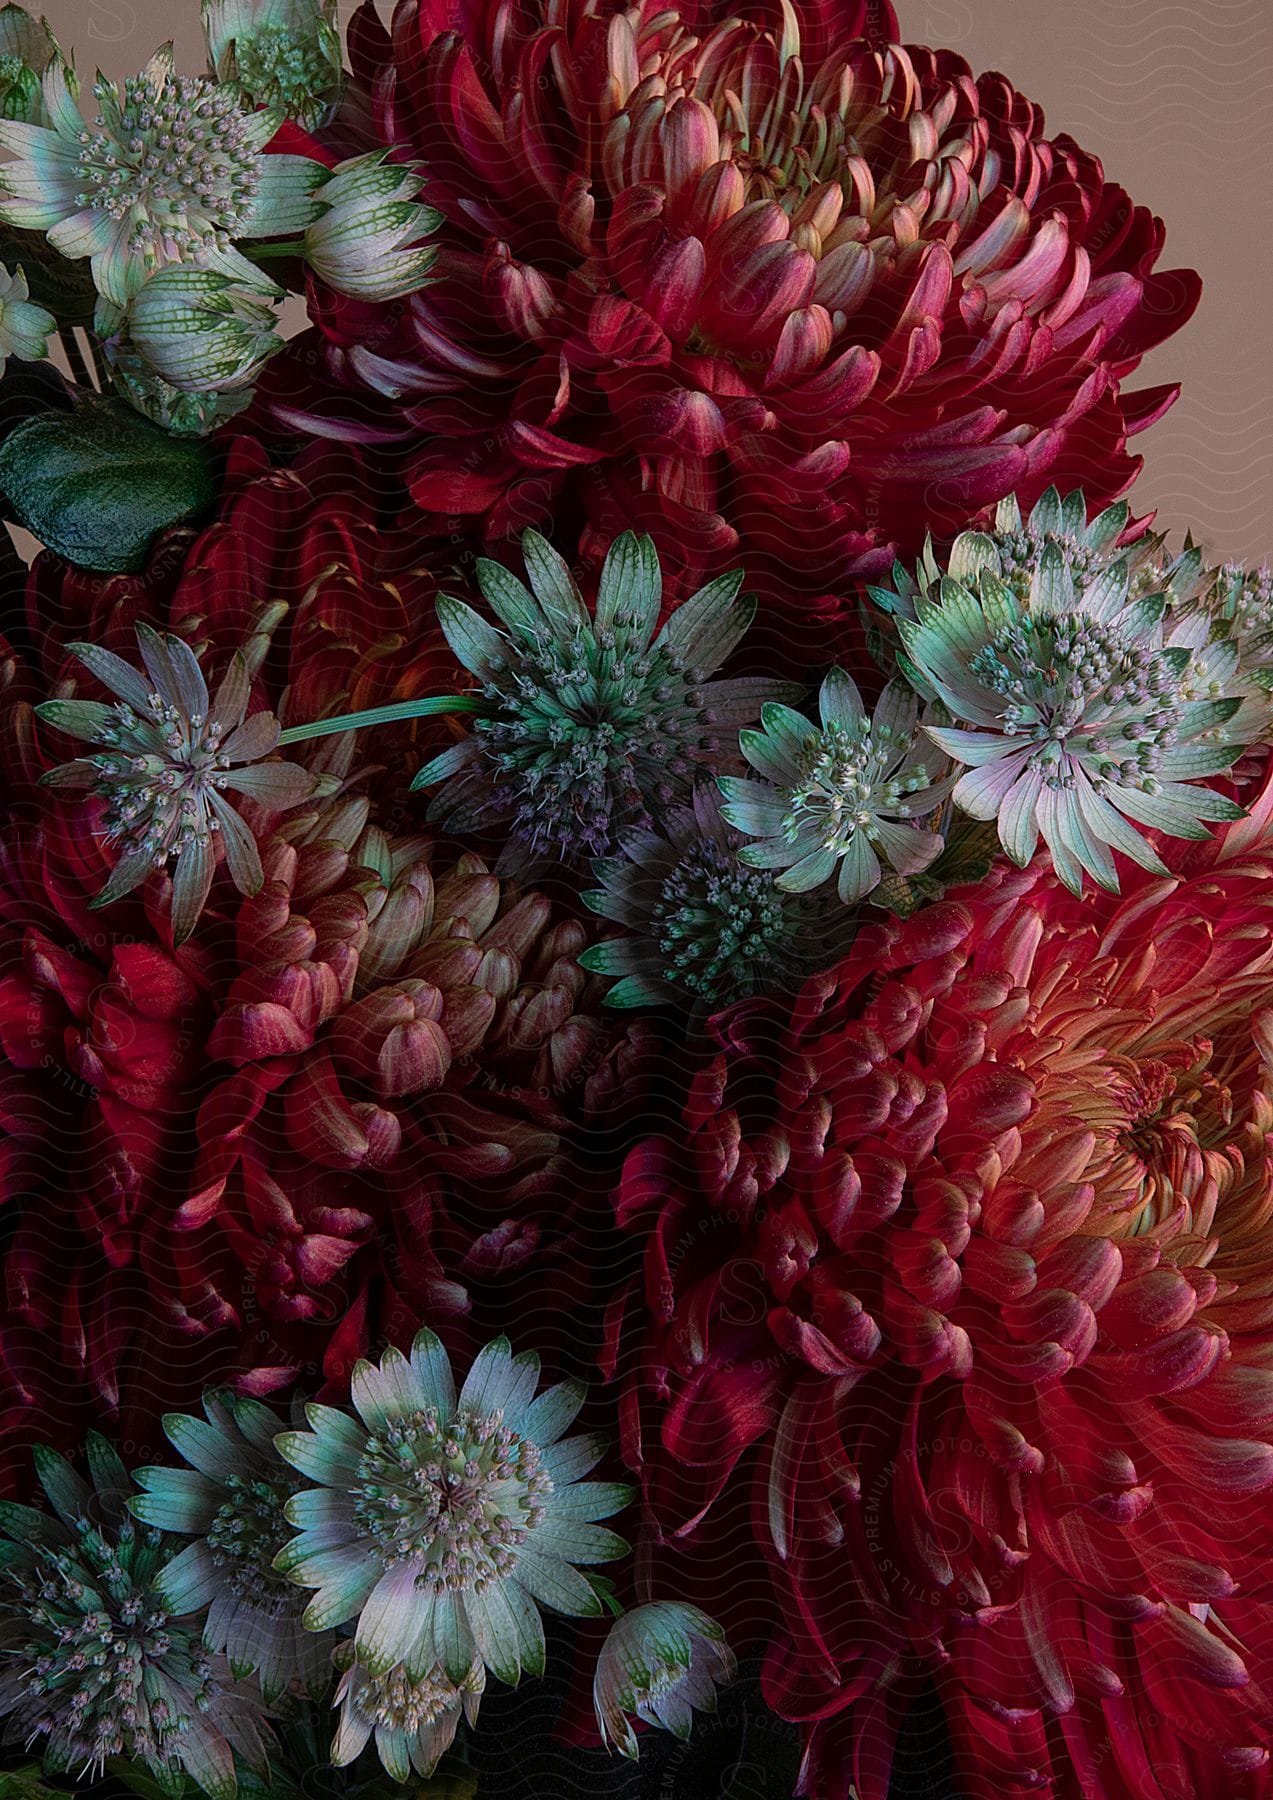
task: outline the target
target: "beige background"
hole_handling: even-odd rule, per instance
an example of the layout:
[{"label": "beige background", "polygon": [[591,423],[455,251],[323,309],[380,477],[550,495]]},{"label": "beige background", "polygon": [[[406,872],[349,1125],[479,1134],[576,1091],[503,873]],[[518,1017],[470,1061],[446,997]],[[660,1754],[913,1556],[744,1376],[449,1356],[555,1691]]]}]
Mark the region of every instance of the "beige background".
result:
[{"label": "beige background", "polygon": [[[1191,528],[1216,556],[1260,564],[1273,554],[1273,347],[1269,334],[1273,272],[1273,0],[896,0],[905,39],[956,47],[977,69],[998,68],[1045,108],[1053,131],[1067,131],[1103,158],[1108,173],[1169,223],[1166,267],[1188,262],[1202,271],[1207,287],[1194,321],[1142,366],[1142,385],[1182,378],[1185,391],[1171,415],[1139,441],[1147,464],[1136,494],[1138,508],[1158,507],[1162,524]],[[193,69],[200,54],[197,0],[44,0],[44,11],[86,72],[96,63],[113,76],[132,71],[161,40],[174,38],[182,67]]]}]

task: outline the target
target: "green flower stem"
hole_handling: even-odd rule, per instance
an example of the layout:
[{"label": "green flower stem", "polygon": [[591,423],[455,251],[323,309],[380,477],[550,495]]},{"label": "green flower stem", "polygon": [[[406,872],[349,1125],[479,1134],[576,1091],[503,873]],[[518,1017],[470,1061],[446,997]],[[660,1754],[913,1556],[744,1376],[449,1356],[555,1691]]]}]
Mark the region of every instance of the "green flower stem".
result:
[{"label": "green flower stem", "polygon": [[482,709],[481,697],[472,694],[430,697],[396,703],[355,713],[298,725],[283,730],[278,741],[279,747],[323,736],[416,718],[457,713],[473,713]]},{"label": "green flower stem", "polygon": [[298,235],[292,239],[267,243],[253,243],[243,246],[241,252],[251,262],[258,263],[302,256],[304,252],[304,245],[302,237]]}]

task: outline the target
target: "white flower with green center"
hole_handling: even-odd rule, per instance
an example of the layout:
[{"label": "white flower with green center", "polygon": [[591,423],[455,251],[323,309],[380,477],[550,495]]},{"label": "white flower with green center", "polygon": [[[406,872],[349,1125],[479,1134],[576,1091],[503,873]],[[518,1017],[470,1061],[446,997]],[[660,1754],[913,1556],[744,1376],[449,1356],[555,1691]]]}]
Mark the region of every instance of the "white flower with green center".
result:
[{"label": "white flower with green center", "polygon": [[264,153],[282,118],[278,112],[248,110],[235,88],[174,73],[170,46],[157,52],[143,72],[120,87],[100,76],[94,87],[100,111],[90,129],[75,104],[64,65],[55,59],[44,72],[43,95],[50,126],[0,120],[0,145],[16,156],[1,168],[0,220],[20,228],[44,230],[53,246],[70,259],[90,258],[97,291],[116,307],[125,308],[150,275],[171,262],[206,265],[249,285],[258,274],[233,246],[236,241],[301,233],[321,211],[314,192],[328,177],[323,165],[302,156]]},{"label": "white flower with green center", "polygon": [[136,632],[145,673],[95,645],[73,644],[69,648],[117,699],[114,705],[88,700],[51,700],[35,709],[42,720],[97,747],[94,753],[48,771],[43,782],[61,789],[87,788],[106,802],[104,835],[123,846],[119,861],[92,905],[101,907],[131,892],[153,872],[175,859],[171,919],[174,941],[184,941],[198,920],[211,886],[220,841],[230,874],[242,894],[253,895],[263,883],[260,858],[252,833],[227,796],[243,793],[275,811],[298,803],[314,792],[315,777],[298,765],[264,760],[276,746],[281,728],[272,713],[247,714],[252,683],[244,657],[236,652],[212,701],[195,653],[179,637],[162,636],[143,623]]},{"label": "white flower with green center", "polygon": [[236,1678],[256,1671],[267,1704],[295,1682],[308,1693],[321,1692],[329,1673],[334,1634],[308,1631],[302,1626],[303,1598],[272,1566],[275,1556],[293,1534],[284,1514],[285,1503],[303,1484],[295,1470],[280,1458],[273,1444],[282,1424],[273,1412],[254,1400],[215,1391],[204,1396],[205,1419],[170,1413],[164,1420],[165,1435],[191,1466],[187,1468],[145,1467],[134,1472],[143,1493],[128,1502],[132,1513],[147,1524],[194,1539],[161,1571],[157,1584],[167,1606],[177,1617],[206,1610],[202,1642],[210,1652],[224,1653]]},{"label": "white flower with green center", "polygon": [[419,1679],[410,1679],[401,1663],[382,1675],[373,1674],[356,1659],[352,1644],[342,1644],[336,1653],[337,1665],[342,1671],[334,1702],[341,1712],[330,1755],[338,1768],[354,1761],[374,1734],[377,1754],[383,1767],[398,1781],[407,1782],[413,1769],[427,1780],[454,1740],[461,1718],[475,1725],[485,1682],[485,1668],[478,1658],[458,1684],[436,1665]]},{"label": "white flower with green center", "polygon": [[275,109],[313,131],[328,119],[339,97],[343,79],[342,53],[334,0],[203,0],[202,14],[211,65],[219,81],[238,84],[253,104]]},{"label": "white flower with green center", "polygon": [[865,898],[880,884],[884,863],[903,876],[927,869],[942,849],[943,838],[923,823],[943,805],[954,783],[942,775],[947,763],[918,730],[919,702],[905,682],[889,682],[870,716],[851,677],[836,667],[824,679],[819,694],[820,726],[782,705],[766,705],[761,714],[762,729],[740,734],[742,753],[764,781],[723,776],[717,784],[728,803],[721,810],[727,822],[759,842],[743,846],[739,859],[750,868],[780,870],[776,885],[787,893],[808,893],[835,879],[839,899],[847,904]]},{"label": "white flower with green center", "polygon": [[420,202],[421,177],[408,166],[388,161],[388,151],[379,150],[339,163],[321,192],[324,213],[305,232],[302,251],[313,272],[329,287],[354,299],[383,303],[406,295],[423,286],[437,254],[436,246],[419,242],[441,224],[441,213]]},{"label": "white flower with green center", "polygon": [[685,1003],[687,998],[718,1005],[784,979],[798,952],[802,922],[796,901],[778,887],[772,872],[749,869],[739,860],[740,837],[726,826],[714,788],[702,783],[695,789],[692,808],[670,806],[662,822],[667,836],[636,828],[619,833],[619,856],[595,860],[592,869],[601,886],[580,896],[589,909],[629,928],[636,936],[608,940],[589,948],[578,960],[587,971],[618,978],[604,1001],[610,1007]]},{"label": "white flower with green center", "polygon": [[612,544],[600,576],[595,608],[589,611],[565,561],[538,533],[527,531],[522,545],[532,592],[500,564],[479,559],[477,580],[503,631],[462,601],[443,597],[436,606],[444,635],[462,664],[479,678],[483,703],[473,734],[435,758],[416,774],[413,789],[445,781],[427,815],[455,834],[506,826],[508,835],[496,872],[514,873],[543,858],[572,864],[613,851],[623,827],[653,828],[666,806],[688,796],[695,775],[729,758],[737,728],[755,718],[763,702],[799,691],[764,679],[709,680],[739,642],[755,614],[754,596],[739,597],[741,574],[720,577],[681,605],[657,634],[662,578],[653,541],[627,532]]},{"label": "white flower with green center", "polygon": [[638,1740],[629,1721],[630,1714],[685,1741],[691,1734],[693,1710],[715,1711],[717,1688],[734,1680],[738,1667],[718,1624],[697,1608],[680,1602],[652,1602],[623,1615],[613,1624],[598,1659],[593,1686],[594,1709],[603,1740],[634,1761],[639,1755]]},{"label": "white flower with green center", "polygon": [[273,302],[284,297],[274,285],[246,287],[213,270],[177,266],[162,270],[145,283],[127,311],[126,341],[155,376],[177,391],[196,396],[214,392],[231,393],[251,386],[271,356],[284,347]]},{"label": "white flower with green center", "polygon": [[[42,80],[45,71],[54,58],[66,62],[45,20],[36,21],[21,5],[0,5],[0,118],[36,124],[48,124],[48,117],[44,107]],[[68,69],[68,81],[75,78]]]},{"label": "white flower with green center", "polygon": [[260,1701],[233,1691],[204,1652],[196,1625],[177,1619],[163,1592],[162,1579],[178,1541],[134,1520],[125,1508],[133,1486],[115,1452],[94,1433],[87,1446],[91,1488],[61,1456],[42,1446],[35,1450],[37,1474],[57,1516],[10,1503],[0,1506],[0,1707],[7,1741],[42,1747],[45,1771],[83,1779],[101,1776],[108,1759],[123,1757],[147,1770],[167,1796],[183,1792],[183,1770],[213,1800],[232,1800],[237,1791],[235,1754],[263,1775],[267,1761],[259,1730]]},{"label": "white flower with green center", "polygon": [[408,1357],[390,1348],[377,1366],[363,1360],[352,1373],[352,1399],[360,1420],[319,1404],[306,1409],[312,1432],[286,1432],[276,1441],[281,1454],[318,1486],[294,1496],[285,1511],[300,1533],[280,1554],[275,1565],[298,1585],[318,1589],[303,1617],[308,1627],[319,1630],[356,1620],[356,1659],[371,1676],[385,1676],[400,1663],[408,1682],[420,1682],[438,1667],[459,1686],[477,1659],[509,1684],[544,1667],[544,1641],[539,1603],[571,1616],[596,1616],[602,1607],[594,1588],[575,1565],[607,1562],[626,1553],[625,1541],[595,1522],[627,1505],[632,1491],[623,1485],[582,1481],[605,1447],[595,1436],[562,1439],[585,1397],[581,1385],[566,1381],[535,1397],[539,1364],[534,1354],[511,1355],[507,1339],[497,1339],[479,1353],[457,1398],[447,1354],[433,1332],[421,1331]]},{"label": "white flower with green center", "polygon": [[[1257,643],[1238,622],[1238,594],[1245,585],[1242,571],[1205,569],[1201,552],[1187,536],[1183,550],[1172,559],[1164,553],[1166,534],[1143,534],[1127,545],[1121,541],[1131,519],[1128,504],[1119,501],[1088,520],[1085,496],[1078,489],[1062,499],[1054,488],[1044,493],[1024,522],[1015,498],[1004,499],[997,508],[993,530],[970,529],[956,537],[943,571],[930,539],[912,577],[899,563],[893,567],[893,589],[870,588],[871,596],[886,613],[914,620],[919,595],[936,605],[946,574],[976,594],[984,572],[1001,578],[1021,603],[1028,605],[1044,552],[1053,545],[1065,564],[1080,609],[1087,589],[1104,581],[1120,564],[1125,570],[1128,603],[1160,596],[1166,607],[1153,641],[1154,645],[1188,649],[1190,658],[1180,678],[1180,696],[1186,702],[1239,698],[1240,706],[1229,718],[1218,718],[1199,738],[1248,745],[1267,733],[1273,713],[1269,692],[1273,677],[1267,674],[1273,635]],[[934,698],[921,674],[911,665],[906,671],[919,690]]]},{"label": "white flower with green center", "polygon": [[9,357],[30,361],[42,360],[48,355],[48,338],[57,329],[55,317],[46,310],[30,301],[27,279],[20,265],[11,273],[0,265],[0,373]]},{"label": "white flower with green center", "polygon": [[[1082,495],[1061,502],[1053,492],[1031,514],[1031,530],[1042,545],[1028,578],[1012,563],[1005,578],[996,541],[974,533],[957,540],[959,576],[942,576],[937,588],[906,597],[915,617],[899,616],[903,667],[922,693],[939,699],[956,724],[924,728],[939,748],[967,769],[954,790],[953,801],[975,820],[997,820],[1001,844],[1024,867],[1044,840],[1059,878],[1078,894],[1086,874],[1112,892],[1119,887],[1113,849],[1157,873],[1165,868],[1136,825],[1184,838],[1206,838],[1205,824],[1242,816],[1233,801],[1192,783],[1230,767],[1242,747],[1222,741],[1222,728],[1239,709],[1239,697],[1217,698],[1210,691],[1215,673],[1198,660],[1196,644],[1164,642],[1168,597],[1166,591],[1142,591],[1156,579],[1138,568],[1136,597],[1130,559],[1102,555],[1117,535],[1107,514],[1088,529],[1106,541],[1086,544],[1078,566],[1063,540],[1076,538]],[[1063,528],[1072,503],[1076,522],[1068,534]]]}]

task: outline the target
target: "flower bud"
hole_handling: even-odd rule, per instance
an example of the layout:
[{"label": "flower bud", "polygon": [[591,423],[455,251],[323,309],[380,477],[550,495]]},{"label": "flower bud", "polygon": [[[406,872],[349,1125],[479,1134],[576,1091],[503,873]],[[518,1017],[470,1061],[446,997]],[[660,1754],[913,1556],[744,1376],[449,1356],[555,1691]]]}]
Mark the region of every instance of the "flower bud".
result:
[{"label": "flower bud", "polygon": [[439,1087],[451,1064],[451,1047],[441,1017],[444,1002],[437,988],[421,980],[405,980],[396,986],[380,988],[352,1005],[338,1022],[333,1040],[334,1052],[351,1073],[370,1083],[381,1100]]},{"label": "flower bud", "polygon": [[56,321],[51,313],[30,301],[27,279],[20,265],[11,273],[0,265],[0,372],[10,355],[21,360],[38,361],[48,355],[48,337],[56,328]]},{"label": "flower bud", "polygon": [[634,1760],[640,1752],[627,1714],[639,1718],[651,1726],[668,1730],[683,1741],[690,1735],[693,1706],[714,1711],[716,1687],[734,1680],[737,1664],[720,1627],[698,1608],[678,1602],[655,1602],[637,1608],[619,1618],[612,1627],[598,1658],[593,1687],[594,1708],[603,1740]]},{"label": "flower bud", "polygon": [[129,309],[126,328],[129,342],[153,374],[181,393],[196,395],[232,392],[252,385],[267,359],[282,347],[272,302],[281,292],[271,285],[255,292],[212,270],[173,266],[156,274],[144,286]]},{"label": "flower bud", "polygon": [[317,196],[326,209],[305,231],[303,252],[314,273],[332,290],[371,303],[400,298],[423,286],[437,249],[418,240],[437,228],[442,218],[434,208],[419,203],[420,177],[409,167],[387,161],[387,152],[377,151],[340,163]]}]

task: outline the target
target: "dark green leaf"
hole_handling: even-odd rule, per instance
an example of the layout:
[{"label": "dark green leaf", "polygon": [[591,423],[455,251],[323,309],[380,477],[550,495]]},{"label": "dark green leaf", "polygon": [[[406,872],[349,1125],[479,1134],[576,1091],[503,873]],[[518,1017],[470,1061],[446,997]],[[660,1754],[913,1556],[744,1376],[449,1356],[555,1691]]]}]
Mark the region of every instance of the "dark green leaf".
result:
[{"label": "dark green leaf", "polygon": [[93,400],[68,415],[46,414],[25,420],[0,447],[0,485],[16,519],[49,548],[77,566],[104,572],[136,572],[143,568],[151,541],[168,526],[198,517],[210,508],[216,496],[208,456],[200,444],[170,437],[118,402]]}]

